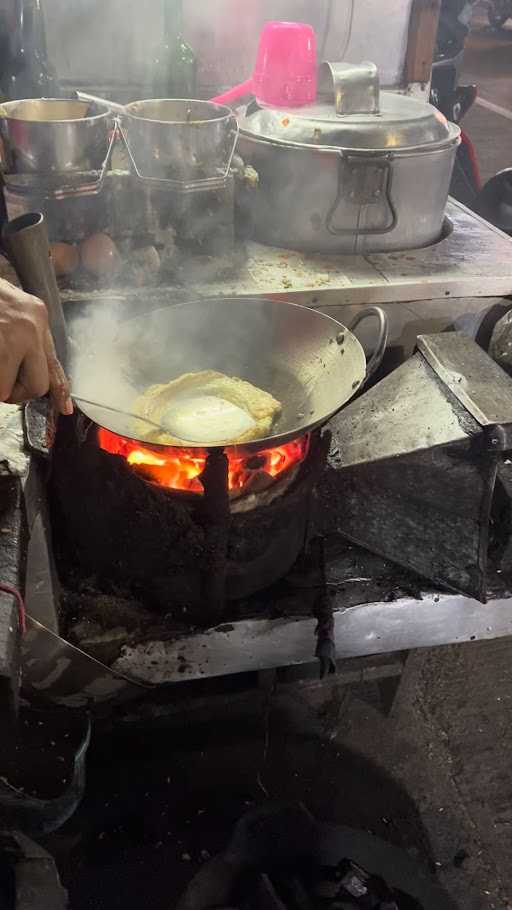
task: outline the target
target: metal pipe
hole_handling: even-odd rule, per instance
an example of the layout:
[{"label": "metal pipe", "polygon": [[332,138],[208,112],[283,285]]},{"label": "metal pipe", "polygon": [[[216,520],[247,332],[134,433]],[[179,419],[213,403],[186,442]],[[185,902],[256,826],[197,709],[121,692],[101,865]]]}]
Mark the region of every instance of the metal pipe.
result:
[{"label": "metal pipe", "polygon": [[22,287],[25,291],[38,297],[46,304],[51,332],[59,359],[65,369],[67,362],[67,333],[60,295],[50,254],[48,235],[43,213],[27,213],[8,222],[2,227],[2,243],[16,271]]},{"label": "metal pipe", "polygon": [[122,114],[126,113],[126,107],[120,104],[97,96],[77,90],[75,94],[77,99],[81,101],[104,106],[105,107],[118,114]]}]

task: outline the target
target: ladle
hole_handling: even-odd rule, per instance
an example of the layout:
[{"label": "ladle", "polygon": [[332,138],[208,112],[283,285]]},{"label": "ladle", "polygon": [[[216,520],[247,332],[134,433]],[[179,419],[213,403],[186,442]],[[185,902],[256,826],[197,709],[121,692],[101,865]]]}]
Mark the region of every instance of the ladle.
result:
[{"label": "ladle", "polygon": [[77,395],[73,392],[71,392],[71,398],[79,404],[84,404],[114,413],[118,414],[122,416],[141,421],[165,434],[170,432],[169,428],[164,427],[163,425],[141,415],[112,406],[97,402]]},{"label": "ladle", "polygon": [[101,105],[110,109],[115,113],[120,114],[125,113],[125,107],[118,103],[87,93],[80,91],[76,91],[75,96],[79,101]]},{"label": "ladle", "polygon": [[[167,425],[158,423],[148,418],[134,412],[124,410],[117,407],[103,404],[83,397],[71,392],[71,398],[79,404],[84,404],[139,421],[166,434],[174,436],[182,442],[197,445],[197,439],[192,439],[188,438],[181,433],[177,434],[170,419]],[[227,440],[218,439],[210,441],[214,446],[234,444],[232,440]],[[152,442],[148,439],[148,443]]]}]

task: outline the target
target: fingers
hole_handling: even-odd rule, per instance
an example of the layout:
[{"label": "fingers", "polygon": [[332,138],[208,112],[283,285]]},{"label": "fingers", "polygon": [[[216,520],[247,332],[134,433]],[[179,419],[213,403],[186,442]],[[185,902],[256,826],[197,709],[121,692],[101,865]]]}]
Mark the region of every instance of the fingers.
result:
[{"label": "fingers", "polygon": [[14,349],[8,347],[8,343],[2,336],[0,328],[0,401],[5,402],[10,401],[10,396],[16,381],[24,356],[24,351],[18,348]]},{"label": "fingers", "polygon": [[45,305],[37,298],[25,293],[0,279],[0,401],[18,403],[44,395],[49,389],[55,407],[60,413],[69,414],[73,412],[73,407],[69,394],[69,384],[56,354],[48,324],[48,317]]},{"label": "fingers", "polygon": [[20,403],[31,398],[42,397],[49,389],[49,369],[46,355],[43,347],[38,345],[26,353],[17,373],[9,399],[10,403]]},{"label": "fingers", "polygon": [[70,388],[69,383],[62,366],[57,357],[52,337],[48,328],[45,333],[44,346],[48,368],[49,388],[51,397],[55,407],[58,412],[64,415],[71,415],[73,412],[73,404],[70,395]]},{"label": "fingers", "polygon": [[11,293],[0,289],[0,400],[15,403],[45,394],[48,389],[48,368],[43,343],[44,332],[47,326],[47,316],[46,309],[41,301],[14,288]]}]

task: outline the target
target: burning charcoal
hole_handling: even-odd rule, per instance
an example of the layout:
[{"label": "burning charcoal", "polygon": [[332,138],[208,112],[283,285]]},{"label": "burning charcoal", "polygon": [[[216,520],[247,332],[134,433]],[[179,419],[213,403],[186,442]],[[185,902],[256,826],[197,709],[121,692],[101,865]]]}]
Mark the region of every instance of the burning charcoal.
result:
[{"label": "burning charcoal", "polygon": [[244,494],[246,495],[250,493],[260,493],[270,488],[274,484],[275,480],[272,476],[264,471],[258,471],[249,477],[244,488]]}]

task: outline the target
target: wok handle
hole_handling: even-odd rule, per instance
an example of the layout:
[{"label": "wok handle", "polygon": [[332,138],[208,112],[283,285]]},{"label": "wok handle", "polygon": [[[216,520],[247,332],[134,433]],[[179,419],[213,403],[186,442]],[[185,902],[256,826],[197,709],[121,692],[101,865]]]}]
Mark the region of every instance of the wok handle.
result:
[{"label": "wok handle", "polygon": [[358,313],[349,328],[351,332],[365,319],[373,316],[377,318],[379,326],[377,340],[373,353],[366,366],[366,375],[361,387],[365,385],[371,376],[376,372],[382,361],[387,346],[389,326],[387,316],[382,308],[375,306],[368,306]]}]

